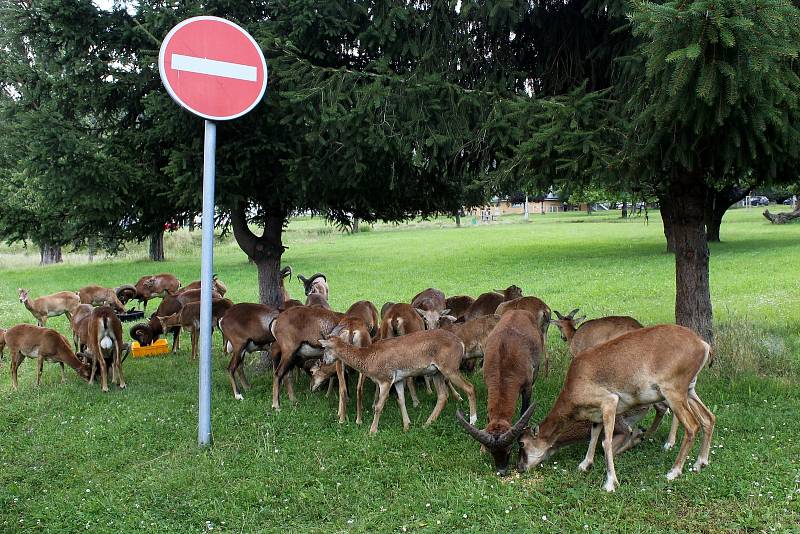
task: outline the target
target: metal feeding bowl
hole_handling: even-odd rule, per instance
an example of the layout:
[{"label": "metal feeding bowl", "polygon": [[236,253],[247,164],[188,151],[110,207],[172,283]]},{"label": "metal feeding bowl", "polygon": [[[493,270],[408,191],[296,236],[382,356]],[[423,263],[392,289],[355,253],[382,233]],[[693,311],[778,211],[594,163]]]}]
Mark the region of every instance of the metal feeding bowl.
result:
[{"label": "metal feeding bowl", "polygon": [[132,308],[127,311],[123,313],[117,312],[117,317],[123,322],[133,321],[144,317],[144,312],[140,310],[136,310]]}]

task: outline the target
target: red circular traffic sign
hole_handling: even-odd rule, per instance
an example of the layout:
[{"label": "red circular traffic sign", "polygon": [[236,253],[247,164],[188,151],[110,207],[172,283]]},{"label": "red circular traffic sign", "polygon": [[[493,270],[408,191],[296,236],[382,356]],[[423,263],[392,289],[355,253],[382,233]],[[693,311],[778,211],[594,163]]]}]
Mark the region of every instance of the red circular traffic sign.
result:
[{"label": "red circular traffic sign", "polygon": [[181,106],[195,114],[210,120],[230,120],[243,115],[252,109],[262,98],[267,85],[267,66],[261,49],[253,38],[241,27],[222,18],[209,16],[201,16],[183,20],[168,33],[161,46],[159,56],[159,70],[162,81],[171,97]]}]

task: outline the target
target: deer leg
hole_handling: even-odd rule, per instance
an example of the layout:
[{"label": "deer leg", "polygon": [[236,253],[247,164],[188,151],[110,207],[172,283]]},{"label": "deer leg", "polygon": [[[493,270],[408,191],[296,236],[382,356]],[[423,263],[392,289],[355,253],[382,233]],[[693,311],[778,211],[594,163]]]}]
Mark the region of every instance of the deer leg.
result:
[{"label": "deer leg", "polygon": [[195,328],[191,328],[190,333],[191,331],[191,359],[196,361],[197,357],[197,350],[199,329]]},{"label": "deer leg", "polygon": [[433,392],[431,386],[431,378],[428,376],[424,376],[424,381],[426,389],[427,394],[432,394]]},{"label": "deer leg", "polygon": [[377,433],[378,424],[382,410],[390,392],[391,383],[378,383],[379,389],[379,394],[378,401],[374,410],[373,421],[369,433],[373,434]]},{"label": "deer leg", "polygon": [[406,408],[404,393],[404,383],[402,379],[394,384],[395,389],[397,394],[397,399],[399,407],[401,412],[403,428],[404,431],[408,431],[410,426],[410,420]]},{"label": "deer leg", "polygon": [[37,365],[36,384],[37,388],[40,384],[42,372],[44,360],[44,356],[40,355],[37,359]]},{"label": "deer leg", "polygon": [[332,376],[328,378],[328,384],[325,396],[325,398],[328,398],[333,390],[334,385],[333,378]]},{"label": "deer leg", "polygon": [[346,418],[347,387],[343,363],[337,359],[335,363],[336,373],[338,383],[339,398],[338,407],[339,424],[344,423]]},{"label": "deer leg", "polygon": [[363,390],[364,383],[365,379],[365,375],[363,373],[359,373],[356,396],[356,424],[362,424],[362,412]]},{"label": "deer leg", "polygon": [[244,368],[244,361],[245,353],[243,350],[239,360],[238,367],[238,376],[243,389],[249,391],[252,387],[245,375]]},{"label": "deer leg", "polygon": [[665,391],[665,395],[676,419],[684,428],[684,434],[677,458],[672,468],[666,476],[669,481],[674,480],[682,473],[683,466],[695,439],[696,433],[700,426],[692,412],[689,403],[688,397],[686,393],[680,394],[673,393],[668,395]]},{"label": "deer leg", "polygon": [[673,416],[671,426],[667,440],[664,444],[663,447],[664,450],[671,450],[674,446],[676,441],[679,424],[679,420],[675,415],[673,409]]},{"label": "deer leg", "polygon": [[414,381],[414,377],[409,377],[405,379],[407,388],[408,387],[410,395],[412,399],[412,404],[414,408],[418,407],[420,403],[418,398]]},{"label": "deer leg", "polygon": [[18,391],[18,368],[21,363],[22,359],[24,358],[15,347],[10,347],[11,360],[10,363],[10,369],[12,385],[12,389],[15,391]]},{"label": "deer leg", "polygon": [[445,374],[445,378],[466,393],[469,402],[470,416],[469,422],[474,425],[477,421],[477,404],[474,386],[470,382],[463,378],[456,367],[455,371],[449,371]]},{"label": "deer leg", "polygon": [[99,366],[100,370],[100,374],[101,388],[104,393],[109,391],[107,380],[107,369],[104,356],[101,349],[96,356],[95,360]]},{"label": "deer leg", "polygon": [[61,378],[61,382],[62,384],[66,383],[66,379],[64,363],[63,362],[59,362],[60,366]]},{"label": "deer leg", "polygon": [[460,402],[464,400],[452,384],[448,381],[447,380],[447,384],[450,390],[453,393],[455,401]]},{"label": "deer leg", "polygon": [[279,399],[280,385],[278,370],[281,365],[282,359],[282,355],[280,347],[277,343],[273,343],[271,349],[271,354],[273,365],[273,395],[272,408],[276,411],[280,411],[280,403]]},{"label": "deer leg", "polygon": [[436,388],[437,396],[437,402],[430,416],[426,421],[424,426],[427,426],[436,421],[441,413],[448,400],[448,388],[441,373],[437,373],[432,377]]},{"label": "deer leg", "polygon": [[120,345],[117,341],[115,344],[115,355],[114,364],[117,370],[118,376],[118,384],[120,389],[125,389],[127,385],[124,376],[121,365],[122,364],[121,349]]},{"label": "deer leg", "polygon": [[619,483],[615,472],[613,443],[616,412],[618,401],[618,397],[614,395],[605,401],[601,407],[602,411],[604,436],[603,446],[605,455],[607,472],[604,488],[607,492],[614,492]]},{"label": "deer leg", "polygon": [[596,448],[603,425],[599,423],[592,423],[589,444],[584,460],[578,466],[582,472],[588,472],[591,468],[593,464]]},{"label": "deer leg", "polygon": [[716,420],[716,416],[708,409],[697,395],[693,388],[689,391],[690,406],[692,410],[703,430],[703,435],[699,455],[693,467],[695,471],[699,471],[704,467],[708,466],[711,440]]},{"label": "deer leg", "polygon": [[235,376],[239,368],[242,349],[235,347],[231,354],[231,358],[227,370],[228,377],[230,382],[235,400],[243,400],[243,397],[239,391],[236,383]]},{"label": "deer leg", "polygon": [[656,412],[654,419],[650,426],[645,433],[642,439],[647,440],[659,428],[665,414],[668,408],[662,401],[653,405],[653,407]]},{"label": "deer leg", "polygon": [[97,367],[97,362],[96,358],[92,355],[91,370],[89,382],[89,384],[93,384],[93,380],[95,376]]}]

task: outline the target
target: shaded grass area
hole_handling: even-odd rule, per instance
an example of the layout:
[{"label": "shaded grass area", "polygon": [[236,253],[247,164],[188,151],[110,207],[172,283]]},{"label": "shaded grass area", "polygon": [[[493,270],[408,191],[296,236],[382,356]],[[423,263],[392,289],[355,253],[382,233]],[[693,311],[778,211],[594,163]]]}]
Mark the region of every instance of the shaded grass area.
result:
[{"label": "shaded grass area", "polygon": [[[601,491],[604,467],[600,458],[587,476],[576,469],[586,449],[580,445],[562,451],[534,472],[500,479],[492,473],[491,460],[453,423],[457,403],[451,399],[438,422],[428,428],[421,427],[434,405],[434,397],[422,394],[423,406],[409,409],[413,428],[404,434],[395,402],[386,406],[377,437],[367,437],[367,425],[345,424],[336,424],[336,399],[309,392],[307,378],[300,379],[297,406],[286,401],[280,414],[270,411],[271,376],[249,372],[254,386],[242,403],[233,400],[223,369],[227,362],[215,338],[213,389],[214,448],[201,452],[196,447],[197,363],[188,361],[188,347],[178,355],[125,362],[129,390],[102,394],[70,375],[67,385],[59,385],[57,366],[46,365],[42,387],[34,388],[35,365],[29,360],[20,369],[20,393],[11,393],[6,362],[0,371],[0,531],[184,532],[325,531],[591,531],[651,532],[792,531],[800,524],[800,441],[798,371],[800,356],[797,270],[784,267],[798,265],[800,226],[771,227],[754,211],[737,210],[726,217],[721,244],[712,246],[712,279],[718,338],[715,366],[701,374],[697,390],[718,419],[710,468],[668,484],[664,477],[677,452],[663,452],[657,442],[646,443],[617,459],[621,488],[612,496]],[[590,316],[630,313],[646,323],[671,321],[674,295],[673,259],[664,253],[659,220],[619,222],[607,215],[589,217],[583,214],[541,218],[531,223],[452,228],[429,223],[397,232],[387,227],[356,236],[322,231],[318,221],[298,220],[289,227],[285,260],[301,273],[328,273],[334,308],[343,309],[356,299],[404,300],[431,284],[450,294],[473,294],[515,283],[561,311],[579,306]],[[0,274],[0,327],[34,320],[16,299],[15,287],[30,287],[35,295],[95,283],[118,285],[152,272],[173,271],[186,283],[200,275],[196,255],[168,248],[169,262],[159,265],[131,259],[43,268],[5,269]],[[255,270],[231,242],[218,247],[216,267],[236,302],[256,300]],[[535,383],[536,420],[543,418],[558,392],[568,362],[564,345],[552,329],[548,341],[553,364],[550,375]],[[480,421],[485,422],[485,387],[476,373]],[[58,316],[49,324],[67,334],[67,320]],[[292,294],[300,296],[300,284],[293,281]],[[662,442],[668,430],[665,424],[657,436]]]}]

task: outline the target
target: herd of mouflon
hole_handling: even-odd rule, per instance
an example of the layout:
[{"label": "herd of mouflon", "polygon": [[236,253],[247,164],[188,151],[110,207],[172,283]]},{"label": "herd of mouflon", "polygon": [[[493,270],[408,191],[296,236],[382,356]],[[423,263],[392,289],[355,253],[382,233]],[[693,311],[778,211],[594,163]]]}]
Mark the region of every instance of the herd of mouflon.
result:
[{"label": "herd of mouflon", "polygon": [[[328,280],[323,273],[297,277],[304,287],[305,303],[291,298],[284,282],[292,277],[291,267],[281,270],[282,305],[277,308],[256,303],[234,303],[225,297],[226,285],[214,275],[212,293],[212,324],[222,332],[224,352],[231,354],[227,372],[234,399],[243,400],[242,390],[250,390],[242,364],[246,352],[269,351],[273,365],[272,408],[279,411],[281,384],[291,401],[295,400],[291,370],[300,367],[310,374],[313,391],[327,383],[329,392],[338,383],[338,419],[344,423],[349,395],[348,378],[358,373],[356,389],[356,424],[362,424],[362,403],[365,378],[376,384],[370,433],[377,432],[381,413],[392,389],[396,395],[405,431],[411,426],[405,402],[406,389],[416,408],[418,384],[438,398],[425,426],[437,420],[451,393],[460,401],[466,395],[470,414],[456,413],[457,422],[492,455],[496,472],[506,475],[513,447],[519,448],[518,469],[523,472],[542,463],[559,448],[588,440],[588,450],[579,467],[584,472],[592,467],[597,444],[601,439],[607,467],[604,489],[613,492],[618,485],[613,457],[641,443],[658,429],[667,410],[674,416],[665,449],[674,447],[679,425],[684,431],[678,455],[666,478],[672,480],[680,475],[698,431],[703,431],[695,471],[707,466],[715,418],[695,390],[697,376],[710,359],[711,347],[690,329],[671,324],[644,327],[631,316],[611,316],[587,320],[575,310],[563,315],[514,285],[477,296],[449,296],[434,288],[425,289],[406,303],[385,302],[380,311],[369,300],[359,300],[342,313],[330,309]],[[123,285],[112,289],[94,285],[31,299],[26,289],[19,289],[19,298],[39,324],[20,324],[0,332],[0,358],[9,347],[12,387],[16,391],[18,367],[25,357],[37,360],[37,386],[40,381],[44,360],[60,363],[62,383],[66,364],[91,384],[98,369],[102,391],[108,391],[107,372],[111,368],[111,382],[126,387],[122,366],[131,344],[124,342],[119,314],[125,313],[124,305],[135,298],[146,308],[149,300],[160,296],[160,304],[148,321],[131,327],[130,337],[145,347],[171,332],[173,351],[179,349],[181,328],[191,331],[191,359],[196,359],[200,317],[200,281],[183,286],[173,274],[144,275],[135,285]],[[531,398],[533,384],[540,372],[549,372],[545,338],[550,325],[556,325],[572,356],[561,391],[547,416],[537,425],[528,425],[535,405]],[[462,374],[480,367],[487,390],[487,425],[482,429],[476,426],[478,409],[474,386]],[[73,334],[72,346],[59,332],[45,327],[48,317],[67,315]],[[656,415],[646,431],[638,425],[652,409]],[[519,398],[519,416],[514,420]]]}]

